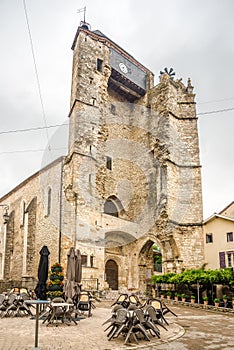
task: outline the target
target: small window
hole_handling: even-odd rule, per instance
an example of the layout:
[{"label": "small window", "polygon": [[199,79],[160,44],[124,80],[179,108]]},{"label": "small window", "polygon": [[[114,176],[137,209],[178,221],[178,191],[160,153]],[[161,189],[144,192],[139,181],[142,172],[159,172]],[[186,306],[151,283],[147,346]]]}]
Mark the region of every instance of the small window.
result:
[{"label": "small window", "polygon": [[110,170],[112,170],[112,158],[108,156],[106,158],[106,168]]},{"label": "small window", "polygon": [[96,98],[93,97],[91,100],[91,104],[94,106],[96,106]]},{"label": "small window", "polygon": [[111,112],[114,116],[116,113],[116,106],[112,104],[111,105]]},{"label": "small window", "polygon": [[227,261],[228,267],[232,267],[232,255],[231,254],[227,254]]},{"label": "small window", "polygon": [[233,232],[228,232],[227,235],[227,242],[233,242]]},{"label": "small window", "polygon": [[93,84],[93,78],[91,77],[90,76],[89,81],[90,85]]},{"label": "small window", "polygon": [[86,268],[87,264],[87,255],[86,254],[82,254],[81,257],[81,262],[82,266],[85,266]]},{"label": "small window", "polygon": [[211,233],[207,234],[206,235],[206,243],[213,243],[213,234]]},{"label": "small window", "polygon": [[94,257],[92,254],[90,257],[90,267],[94,267]]},{"label": "small window", "polygon": [[102,72],[103,60],[102,60],[98,58],[97,61],[97,70],[100,72]]},{"label": "small window", "polygon": [[91,183],[91,174],[89,174],[89,183]]}]

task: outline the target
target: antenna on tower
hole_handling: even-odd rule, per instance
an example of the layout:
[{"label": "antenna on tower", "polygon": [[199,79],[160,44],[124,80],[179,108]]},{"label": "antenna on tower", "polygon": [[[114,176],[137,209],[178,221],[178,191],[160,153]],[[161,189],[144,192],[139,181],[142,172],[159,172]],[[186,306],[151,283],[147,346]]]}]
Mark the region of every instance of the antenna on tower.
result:
[{"label": "antenna on tower", "polygon": [[84,29],[90,30],[90,26],[87,22],[86,24],[86,6],[82,8],[77,10],[77,13],[82,13],[83,11],[84,15],[84,20],[80,22],[80,26]]}]

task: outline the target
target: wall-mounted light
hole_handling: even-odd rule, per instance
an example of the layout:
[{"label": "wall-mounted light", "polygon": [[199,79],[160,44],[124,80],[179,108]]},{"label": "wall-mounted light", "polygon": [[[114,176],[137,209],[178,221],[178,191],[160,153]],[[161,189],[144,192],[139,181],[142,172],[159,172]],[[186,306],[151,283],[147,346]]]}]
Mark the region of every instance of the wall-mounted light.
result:
[{"label": "wall-mounted light", "polygon": [[6,204],[0,204],[0,206],[4,208],[4,212],[3,216],[4,224],[7,224],[9,220],[9,213],[8,215],[9,206]]}]

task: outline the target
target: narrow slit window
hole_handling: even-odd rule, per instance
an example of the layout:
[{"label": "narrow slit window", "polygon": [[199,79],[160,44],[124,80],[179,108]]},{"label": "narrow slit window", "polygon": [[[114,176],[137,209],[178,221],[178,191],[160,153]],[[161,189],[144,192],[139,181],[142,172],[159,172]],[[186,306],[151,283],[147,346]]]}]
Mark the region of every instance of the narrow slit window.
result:
[{"label": "narrow slit window", "polygon": [[102,60],[98,58],[97,61],[97,70],[100,72],[102,72],[103,64],[103,60]]},{"label": "narrow slit window", "polygon": [[111,105],[111,112],[114,116],[116,113],[116,106],[112,104]]},{"label": "narrow slit window", "polygon": [[106,168],[110,170],[112,170],[112,158],[108,156],[106,158]]},{"label": "narrow slit window", "polygon": [[51,199],[52,193],[51,188],[48,188],[47,199],[47,215],[48,217],[51,213]]}]

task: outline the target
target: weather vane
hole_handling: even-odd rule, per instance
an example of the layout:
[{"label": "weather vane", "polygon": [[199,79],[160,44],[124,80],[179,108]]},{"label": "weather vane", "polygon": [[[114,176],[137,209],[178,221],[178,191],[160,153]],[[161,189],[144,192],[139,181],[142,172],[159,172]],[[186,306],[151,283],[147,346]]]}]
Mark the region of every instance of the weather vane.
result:
[{"label": "weather vane", "polygon": [[86,20],[85,22],[86,12],[86,5],[85,7],[77,10],[77,13],[81,13],[84,12],[84,21],[83,21],[85,24]]},{"label": "weather vane", "polygon": [[77,10],[77,13],[81,13],[84,12],[84,20],[80,22],[80,25],[83,29],[90,30],[90,26],[86,21],[86,5],[85,7]]},{"label": "weather vane", "polygon": [[169,75],[171,77],[175,76],[175,71],[174,73],[173,68],[171,68],[168,70],[167,66],[166,68],[165,66],[164,71],[160,71],[160,74],[164,74],[165,73]]}]

